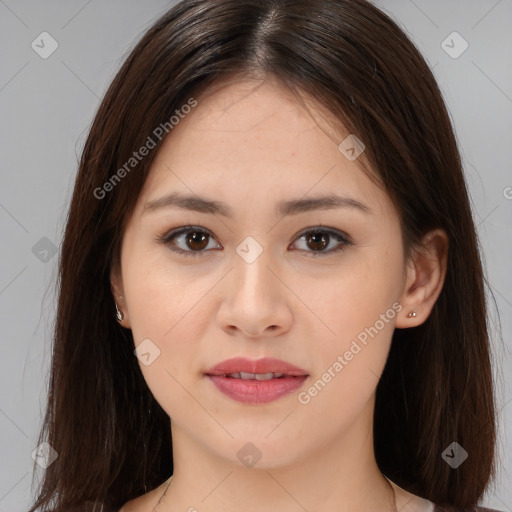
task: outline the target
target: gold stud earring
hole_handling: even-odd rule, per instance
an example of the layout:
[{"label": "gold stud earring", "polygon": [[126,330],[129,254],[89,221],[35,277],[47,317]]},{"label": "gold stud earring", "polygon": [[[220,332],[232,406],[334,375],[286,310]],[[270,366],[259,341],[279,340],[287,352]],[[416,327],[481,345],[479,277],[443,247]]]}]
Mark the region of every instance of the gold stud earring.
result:
[{"label": "gold stud earring", "polygon": [[416,317],[416,312],[412,311],[408,313],[407,317],[409,318]]}]

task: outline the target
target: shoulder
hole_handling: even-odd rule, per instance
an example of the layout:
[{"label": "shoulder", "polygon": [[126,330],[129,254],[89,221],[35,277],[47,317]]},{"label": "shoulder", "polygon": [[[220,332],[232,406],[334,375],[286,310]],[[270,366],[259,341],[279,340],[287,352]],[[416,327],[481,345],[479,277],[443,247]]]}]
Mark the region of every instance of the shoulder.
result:
[{"label": "shoulder", "polygon": [[51,512],[146,512],[153,509],[157,504],[163,491],[165,490],[166,481],[158,487],[142,495],[128,501],[120,508],[114,508],[106,503],[90,501],[87,501],[75,506],[56,509],[51,510]]},{"label": "shoulder", "polygon": [[[125,503],[117,512],[147,512],[156,508],[162,497],[166,492],[170,479],[164,482],[154,489]],[[104,512],[111,512],[109,509]]]},{"label": "shoulder", "polygon": [[50,512],[119,512],[118,509],[111,507],[104,503],[100,503],[91,501],[87,501],[77,505],[64,508],[55,509]]},{"label": "shoulder", "polygon": [[478,506],[463,509],[451,507],[445,507],[437,506],[437,504],[434,508],[434,512],[502,512],[497,510]]}]

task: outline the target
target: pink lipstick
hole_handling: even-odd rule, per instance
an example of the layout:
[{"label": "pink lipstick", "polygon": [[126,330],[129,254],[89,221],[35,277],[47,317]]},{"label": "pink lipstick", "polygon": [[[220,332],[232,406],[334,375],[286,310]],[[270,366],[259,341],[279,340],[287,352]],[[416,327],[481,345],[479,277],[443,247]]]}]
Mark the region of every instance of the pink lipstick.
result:
[{"label": "pink lipstick", "polygon": [[309,375],[306,371],[282,360],[271,358],[265,358],[254,360],[238,357],[221,362],[205,372],[205,374],[221,392],[233,399],[241,402],[254,404],[271,402],[301,387]]}]

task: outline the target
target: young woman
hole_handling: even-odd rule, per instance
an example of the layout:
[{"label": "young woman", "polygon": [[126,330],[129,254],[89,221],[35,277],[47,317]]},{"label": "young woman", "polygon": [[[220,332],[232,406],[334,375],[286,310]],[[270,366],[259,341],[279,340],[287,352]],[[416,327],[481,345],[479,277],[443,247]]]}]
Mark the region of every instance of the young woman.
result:
[{"label": "young woman", "polygon": [[42,510],[253,512],[260,511],[422,512],[475,510],[494,472],[495,418],[482,264],[455,137],[436,81],[420,53],[391,19],[364,0],[184,0],[159,19],[129,55],[102,102],[84,147],[62,246],[58,310],[47,412],[41,438],[58,457],[49,464],[31,512]]}]

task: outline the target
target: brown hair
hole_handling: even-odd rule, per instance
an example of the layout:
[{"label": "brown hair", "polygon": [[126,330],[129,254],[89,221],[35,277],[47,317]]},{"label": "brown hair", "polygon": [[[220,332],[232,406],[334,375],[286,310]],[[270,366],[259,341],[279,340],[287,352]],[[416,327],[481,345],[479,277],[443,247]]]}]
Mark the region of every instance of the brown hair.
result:
[{"label": "brown hair", "polygon": [[[93,123],[82,154],[66,226],[59,263],[59,291],[47,409],[39,441],[46,440],[60,455],[47,469],[31,512],[66,507],[93,500],[117,507],[161,484],[173,471],[170,420],[148,389],[135,356],[132,332],[117,325],[110,283],[110,269],[119,262],[120,243],[125,223],[136,202],[152,162],[162,141],[101,199],[97,192],[178,108],[228,77],[274,76],[298,96],[313,98],[348,130],[364,141],[366,163],[372,168],[400,213],[404,245],[409,255],[429,229],[443,228],[451,240],[445,284],[429,318],[419,327],[395,330],[387,364],[377,389],[374,425],[375,454],[381,471],[400,486],[439,505],[464,507],[477,504],[494,472],[495,413],[483,273],[476,233],[455,136],[438,86],[425,60],[397,24],[365,0],[183,0],[158,19],[128,56],[104,97]],[[469,453],[469,459],[454,471],[440,455],[454,440]]]}]

